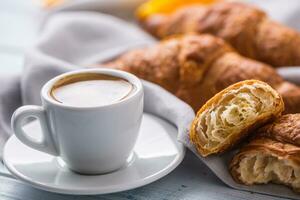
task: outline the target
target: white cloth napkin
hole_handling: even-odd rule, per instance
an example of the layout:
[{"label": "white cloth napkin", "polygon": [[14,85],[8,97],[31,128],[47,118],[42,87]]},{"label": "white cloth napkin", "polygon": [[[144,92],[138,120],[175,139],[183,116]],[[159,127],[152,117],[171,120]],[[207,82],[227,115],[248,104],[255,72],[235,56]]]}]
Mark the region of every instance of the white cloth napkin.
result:
[{"label": "white cloth napkin", "polygon": [[68,0],[60,6],[54,8],[51,13],[54,13],[64,11],[84,11],[82,10],[91,11],[97,11],[103,13],[112,14],[121,18],[127,19],[131,20],[134,19],[134,14],[136,9],[139,5],[148,0]]},{"label": "white cloth napkin", "polygon": [[[1,87],[0,92],[0,158],[2,148],[4,143],[11,134],[10,127],[10,118],[13,111],[18,107],[24,104],[40,104],[40,90],[43,84],[53,77],[64,72],[88,66],[97,62],[101,62],[116,56],[129,49],[153,44],[156,41],[150,36],[131,24],[111,16],[89,12],[78,11],[74,12],[67,12],[57,13],[49,18],[44,26],[39,38],[33,48],[28,51],[25,58],[25,67],[21,77],[0,77],[0,83]],[[193,145],[189,142],[188,135],[188,130],[191,122],[194,117],[194,112],[189,106],[174,96],[158,86],[144,81],[145,93],[145,111],[159,116],[169,121],[178,127],[178,139],[182,142],[190,149],[195,152]],[[199,156],[199,159],[205,163],[223,182],[232,187],[239,189],[290,198],[300,199],[300,195],[295,194],[289,189],[283,186],[272,185],[252,186],[251,187],[240,185],[234,182],[228,172],[227,166],[233,152],[220,156],[213,156],[205,159]],[[300,73],[298,69],[292,68],[292,73],[288,70],[280,70],[281,73],[287,75],[292,80],[296,80]],[[279,0],[271,2],[283,3],[284,1]]]}]

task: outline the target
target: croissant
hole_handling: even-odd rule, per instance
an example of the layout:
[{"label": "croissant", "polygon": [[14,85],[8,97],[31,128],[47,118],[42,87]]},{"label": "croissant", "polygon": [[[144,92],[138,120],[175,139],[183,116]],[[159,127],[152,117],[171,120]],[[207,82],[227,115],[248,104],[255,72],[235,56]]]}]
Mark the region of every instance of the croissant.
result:
[{"label": "croissant", "polygon": [[183,7],[170,14],[153,14],[145,18],[140,19],[142,26],[148,31],[158,38],[163,38],[171,35],[192,32],[213,34],[224,39],[234,47],[241,55],[267,63],[273,66],[293,66],[300,65],[300,34],[294,30],[269,19],[265,12],[253,6],[242,3],[232,2],[222,2],[209,5],[194,5]]},{"label": "croissant", "polygon": [[239,153],[235,155],[230,164],[230,172],[235,181],[246,185],[259,184],[265,184],[270,182],[287,185],[291,187],[296,191],[300,192],[300,150],[298,136],[300,132],[298,119],[300,118],[299,113],[294,115],[286,115],[281,117],[272,124],[267,125],[259,130],[258,136],[242,148]]},{"label": "croissant", "polygon": [[292,144],[300,147],[300,114],[286,114],[277,119],[272,123],[267,125],[260,129],[259,130],[257,134],[261,137],[267,137],[279,141]]},{"label": "croissant", "polygon": [[183,100],[193,107],[196,112],[208,99],[231,84],[248,79],[255,79],[263,81],[267,83],[278,91],[283,97],[285,104],[285,113],[292,113],[300,112],[300,90],[298,86],[283,80],[277,72],[270,66],[241,56],[234,51],[233,48],[221,39],[210,35],[202,34],[204,35],[187,34],[187,35],[170,38],[152,46],[135,50],[132,50],[109,62],[103,64],[109,67],[127,71],[132,73],[141,78],[158,84]]},{"label": "croissant", "polygon": [[190,131],[190,138],[200,155],[204,156],[223,152],[227,150],[249,134],[252,130],[269,121],[281,115],[281,114],[284,109],[284,104],[280,95],[271,87],[267,84],[263,82],[255,80],[246,80],[232,85],[217,94],[208,101],[198,112],[192,123]]}]

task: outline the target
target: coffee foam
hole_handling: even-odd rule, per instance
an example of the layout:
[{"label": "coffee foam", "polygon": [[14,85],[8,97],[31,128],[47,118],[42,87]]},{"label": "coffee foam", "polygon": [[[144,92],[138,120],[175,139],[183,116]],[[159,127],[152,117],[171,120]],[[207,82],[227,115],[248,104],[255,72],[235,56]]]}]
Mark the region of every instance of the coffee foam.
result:
[{"label": "coffee foam", "polygon": [[109,75],[92,73],[82,73],[84,74],[79,74],[67,76],[61,79],[55,83],[50,92],[50,96],[55,100],[63,104],[79,107],[90,107],[107,105],[119,102],[129,96],[135,89],[134,85],[125,79]]}]

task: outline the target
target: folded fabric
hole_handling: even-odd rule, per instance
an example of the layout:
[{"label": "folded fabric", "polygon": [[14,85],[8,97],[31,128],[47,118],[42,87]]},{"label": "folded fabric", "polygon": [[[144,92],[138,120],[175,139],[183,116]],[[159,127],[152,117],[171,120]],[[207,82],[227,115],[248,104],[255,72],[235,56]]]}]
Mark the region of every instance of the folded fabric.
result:
[{"label": "folded fabric", "polygon": [[98,11],[102,13],[105,13],[112,14],[115,16],[122,17],[120,18],[130,19],[134,18],[134,12],[136,8],[137,7],[142,3],[146,1],[146,0],[110,0],[111,1],[103,0],[80,0],[74,1],[65,1],[60,5],[54,8],[51,13],[55,13],[63,11],[80,11],[84,10],[89,11]]}]

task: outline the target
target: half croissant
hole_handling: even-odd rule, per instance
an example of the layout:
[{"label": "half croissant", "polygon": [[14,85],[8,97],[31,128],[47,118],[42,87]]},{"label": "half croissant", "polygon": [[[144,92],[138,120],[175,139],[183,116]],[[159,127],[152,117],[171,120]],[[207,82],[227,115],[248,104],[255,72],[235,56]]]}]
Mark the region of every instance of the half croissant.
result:
[{"label": "half croissant", "polygon": [[266,125],[258,130],[255,138],[250,143],[246,145],[235,155],[230,164],[230,171],[234,180],[240,183],[248,185],[257,184],[265,184],[271,182],[286,185],[292,187],[295,191],[300,192],[300,145],[299,141],[300,133],[300,114],[295,114],[291,115],[286,115],[282,116],[272,123]]},{"label": "half croissant", "polygon": [[281,115],[281,114],[284,109],[284,104],[280,95],[271,87],[266,83],[256,80],[245,80],[232,85],[218,93],[207,102],[198,112],[192,124],[190,132],[190,139],[200,155],[205,156],[212,154],[220,153],[225,151],[234,145],[243,138],[247,136],[249,132],[267,122]]},{"label": "half croissant", "polygon": [[261,184],[266,184],[270,182],[279,184],[283,184],[292,187],[296,191],[300,192],[300,147],[287,143],[280,142],[269,138],[261,137],[253,140],[248,144],[242,148],[240,152],[236,155],[234,157],[230,165],[230,172],[235,181],[246,185]]}]

